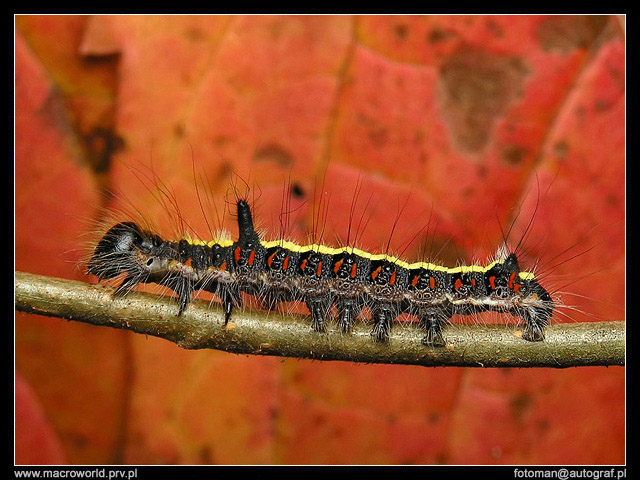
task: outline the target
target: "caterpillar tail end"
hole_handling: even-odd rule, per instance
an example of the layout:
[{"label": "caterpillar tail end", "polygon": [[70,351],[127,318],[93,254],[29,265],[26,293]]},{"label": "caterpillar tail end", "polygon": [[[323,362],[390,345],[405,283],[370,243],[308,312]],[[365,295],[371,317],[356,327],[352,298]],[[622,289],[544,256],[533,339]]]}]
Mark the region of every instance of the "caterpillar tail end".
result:
[{"label": "caterpillar tail end", "polygon": [[525,328],[521,338],[530,342],[540,342],[545,340],[545,328],[548,324],[553,312],[555,305],[549,293],[541,286],[536,282],[533,289],[533,293],[536,298],[537,305],[528,307],[522,311],[522,317],[525,323]]}]

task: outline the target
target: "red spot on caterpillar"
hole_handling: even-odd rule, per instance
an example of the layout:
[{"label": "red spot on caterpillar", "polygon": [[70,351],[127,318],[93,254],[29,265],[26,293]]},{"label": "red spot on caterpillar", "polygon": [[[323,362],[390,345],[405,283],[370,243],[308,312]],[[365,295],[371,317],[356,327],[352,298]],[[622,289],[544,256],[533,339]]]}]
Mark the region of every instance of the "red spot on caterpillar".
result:
[{"label": "red spot on caterpillar", "polygon": [[186,262],[184,262],[185,267],[186,266],[189,266],[189,268],[192,264],[192,258],[188,258]]},{"label": "red spot on caterpillar", "polygon": [[389,285],[392,286],[395,284],[396,278],[396,271],[394,271],[389,281]]},{"label": "red spot on caterpillar", "polygon": [[411,284],[414,288],[416,286],[418,282],[420,277],[418,276],[414,276],[412,280]]},{"label": "red spot on caterpillar", "polygon": [[277,253],[278,252],[274,252],[268,257],[267,262],[268,266],[271,267],[274,258]]},{"label": "red spot on caterpillar", "polygon": [[514,289],[515,293],[518,293],[521,287],[521,284],[517,283],[514,285]]},{"label": "red spot on caterpillar", "polygon": [[318,265],[316,273],[317,278],[318,277],[320,277],[322,272],[322,262],[319,262]]},{"label": "red spot on caterpillar", "polygon": [[509,279],[508,286],[511,289],[513,289],[514,284],[515,280],[516,272],[512,272]]},{"label": "red spot on caterpillar", "polygon": [[358,264],[354,263],[351,269],[350,276],[352,279],[356,277],[357,269],[357,265]]},{"label": "red spot on caterpillar", "polygon": [[371,278],[375,280],[379,274],[381,270],[381,267],[379,267],[371,273]]},{"label": "red spot on caterpillar", "polygon": [[252,250],[250,253],[248,261],[249,266],[252,266],[255,260],[255,250]]},{"label": "red spot on caterpillar", "polygon": [[343,263],[343,260],[339,260],[339,261],[335,263],[333,270],[334,270],[334,273],[337,273]]},{"label": "red spot on caterpillar", "polygon": [[225,262],[227,261],[223,261],[223,262],[220,267],[221,272],[222,271],[226,270],[227,263]]},{"label": "red spot on caterpillar", "polygon": [[434,290],[436,286],[436,282],[434,277],[432,276],[430,276],[429,281],[429,285],[431,290]]},{"label": "red spot on caterpillar", "polygon": [[454,285],[454,288],[457,292],[458,289],[462,287],[463,284],[460,278],[457,278]]},{"label": "red spot on caterpillar", "polygon": [[240,256],[241,250],[239,245],[234,251],[234,258],[236,263],[240,260]]},{"label": "red spot on caterpillar", "polygon": [[475,291],[476,286],[476,282],[475,278],[472,278],[471,281],[472,289],[474,289]]},{"label": "red spot on caterpillar", "polygon": [[300,267],[300,268],[303,272],[306,268],[307,263],[307,259],[304,259],[301,264]]},{"label": "red spot on caterpillar", "polygon": [[289,256],[286,256],[283,262],[283,264],[282,271],[287,270],[288,265],[289,261]]},{"label": "red spot on caterpillar", "polygon": [[494,290],[496,289],[495,280],[495,276],[491,276],[490,278],[489,276],[489,282],[492,290]]}]

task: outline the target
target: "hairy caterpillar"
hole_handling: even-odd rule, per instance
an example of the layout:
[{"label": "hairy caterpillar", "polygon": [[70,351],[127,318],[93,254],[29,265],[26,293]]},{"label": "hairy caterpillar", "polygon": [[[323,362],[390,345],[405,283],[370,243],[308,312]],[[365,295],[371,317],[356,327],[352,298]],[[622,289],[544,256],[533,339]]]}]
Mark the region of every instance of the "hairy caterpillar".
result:
[{"label": "hairy caterpillar", "polygon": [[544,340],[544,329],[555,308],[554,301],[533,273],[521,270],[516,252],[499,253],[496,259],[488,264],[450,267],[425,262],[409,263],[388,254],[374,254],[352,247],[333,248],[320,244],[300,245],[285,240],[267,241],[262,239],[254,227],[252,211],[246,199],[238,199],[236,203],[239,235],[236,241],[220,238],[206,241],[183,238],[176,241],[166,240],[132,222],[121,222],[111,227],[99,241],[88,264],[88,273],[96,275],[100,280],[125,276],[115,293],[124,293],[141,283],[156,283],[169,288],[177,294],[180,314],[187,308],[193,293],[199,290],[210,292],[222,300],[227,325],[234,309],[242,305],[241,291],[257,297],[265,307],[272,308],[279,302],[302,301],[309,308],[313,330],[323,332],[328,318],[335,316],[342,332],[349,332],[355,319],[366,306],[370,310],[373,323],[371,334],[376,341],[383,342],[389,340],[392,322],[403,313],[415,316],[425,333],[423,344],[430,346],[445,346],[443,328],[453,315],[470,315],[485,311],[503,312],[520,318],[526,323],[522,338],[532,342]]}]

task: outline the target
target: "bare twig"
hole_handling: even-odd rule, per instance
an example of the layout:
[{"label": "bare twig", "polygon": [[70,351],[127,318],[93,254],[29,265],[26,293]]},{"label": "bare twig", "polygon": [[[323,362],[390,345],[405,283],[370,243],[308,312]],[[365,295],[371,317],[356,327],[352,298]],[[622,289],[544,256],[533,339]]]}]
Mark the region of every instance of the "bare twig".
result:
[{"label": "bare twig", "polygon": [[135,291],[123,297],[114,297],[112,287],[16,272],[15,277],[15,302],[17,310],[115,328],[161,337],[188,349],[212,348],[237,353],[358,362],[408,364],[430,366],[531,367],[564,367],[625,364],[625,322],[558,324],[547,327],[545,342],[532,343],[521,339],[522,328],[511,325],[452,325],[446,329],[447,347],[425,347],[421,342],[423,333],[412,326],[395,327],[388,344],[379,344],[370,337],[370,325],[358,323],[350,335],[331,328],[324,334],[311,331],[307,318],[261,311],[236,311],[227,327],[223,327],[223,312],[216,304],[194,301],[181,316],[177,316],[178,306],[172,299]]}]

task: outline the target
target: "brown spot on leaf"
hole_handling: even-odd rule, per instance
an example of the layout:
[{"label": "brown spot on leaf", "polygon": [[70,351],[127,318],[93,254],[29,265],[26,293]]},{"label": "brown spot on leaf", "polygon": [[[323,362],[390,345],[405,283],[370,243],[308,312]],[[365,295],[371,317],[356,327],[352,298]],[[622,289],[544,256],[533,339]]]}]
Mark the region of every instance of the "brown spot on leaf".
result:
[{"label": "brown spot on leaf", "polygon": [[231,143],[232,142],[232,138],[226,135],[219,135],[215,137],[214,137],[212,141],[213,145],[217,147],[222,147],[227,145]]},{"label": "brown spot on leaf", "polygon": [[612,207],[616,207],[618,204],[618,197],[614,195],[610,194],[606,196],[605,200],[608,205]]},{"label": "brown spot on leaf", "polygon": [[370,128],[368,135],[373,144],[377,147],[381,147],[388,142],[388,131],[386,127],[380,126],[375,127],[377,128]]},{"label": "brown spot on leaf", "polygon": [[489,142],[496,119],[521,97],[524,80],[528,71],[520,57],[508,57],[465,46],[452,55],[442,67],[438,92],[444,119],[448,126],[458,149],[468,153],[480,153]]},{"label": "brown spot on leaf", "polygon": [[556,143],[553,148],[554,155],[558,158],[557,159],[561,161],[564,160],[569,151],[569,146],[566,141],[562,140]]},{"label": "brown spot on leaf", "polygon": [[81,56],[80,61],[88,68],[102,66],[112,67],[113,69],[117,68],[117,63],[120,56],[120,51],[115,52],[97,53],[95,54],[89,53]]},{"label": "brown spot on leaf", "polygon": [[288,151],[276,144],[269,144],[255,151],[253,158],[254,162],[272,162],[282,166],[283,167],[291,167],[295,161]]},{"label": "brown spot on leaf", "polygon": [[397,38],[402,40],[405,39],[408,34],[409,30],[407,25],[405,24],[400,24],[396,25],[394,30]]},{"label": "brown spot on leaf", "polygon": [[72,130],[70,126],[71,119],[69,117],[68,111],[65,105],[64,97],[57,88],[52,88],[40,108],[38,112],[41,119],[53,127],[62,130],[63,132],[71,134]]},{"label": "brown spot on leaf", "polygon": [[71,432],[67,432],[64,436],[68,439],[74,444],[79,447],[83,447],[83,446],[87,445],[88,441],[89,440],[87,436],[81,433]]},{"label": "brown spot on leaf", "polygon": [[430,44],[434,44],[442,42],[447,40],[455,36],[455,33],[447,30],[436,27],[428,33],[427,39]]},{"label": "brown spot on leaf", "polygon": [[548,51],[557,51],[563,53],[567,53],[577,48],[587,48],[596,38],[604,28],[607,22],[607,17],[600,15],[559,15],[546,18],[540,22],[535,32],[536,38],[543,50]]},{"label": "brown spot on leaf", "polygon": [[218,167],[216,171],[213,176],[214,179],[219,182],[226,182],[233,171],[233,167],[228,161],[223,161]]},{"label": "brown spot on leaf", "polygon": [[501,26],[496,22],[493,19],[489,18],[486,22],[486,27],[497,37],[501,37],[505,34]]},{"label": "brown spot on leaf", "polygon": [[113,154],[124,147],[124,142],[122,138],[116,134],[112,128],[108,128],[96,127],[90,132],[82,137],[83,145],[85,149],[86,156],[93,169],[98,173],[103,173],[108,171]]},{"label": "brown spot on leaf", "polygon": [[605,100],[597,100],[595,103],[594,107],[596,111],[600,112],[608,110],[612,107],[611,103]]},{"label": "brown spot on leaf", "polygon": [[614,81],[617,87],[621,90],[625,88],[625,79],[623,73],[619,69],[612,65],[607,65],[607,70],[609,74]]},{"label": "brown spot on leaf", "polygon": [[291,187],[291,192],[294,197],[299,198],[303,198],[305,194],[303,189],[298,183],[294,183]]},{"label": "brown spot on leaf", "polygon": [[214,458],[213,458],[211,446],[207,445],[205,445],[201,447],[199,454],[200,460],[202,464],[206,465],[210,465],[214,462]]},{"label": "brown spot on leaf", "polygon": [[502,149],[501,155],[500,157],[502,161],[510,165],[516,165],[521,164],[528,152],[528,148],[518,145],[508,145]]},{"label": "brown spot on leaf", "polygon": [[185,136],[186,132],[186,129],[184,123],[180,122],[181,123],[176,123],[174,126],[174,134],[177,138],[181,138]]},{"label": "brown spot on leaf", "polygon": [[192,27],[186,30],[185,35],[188,40],[192,42],[197,42],[203,40],[206,36],[206,35],[200,28]]},{"label": "brown spot on leaf", "polygon": [[520,393],[512,398],[510,402],[510,410],[513,417],[518,423],[522,423],[524,419],[525,414],[531,407],[533,402],[530,395],[526,393]]}]

